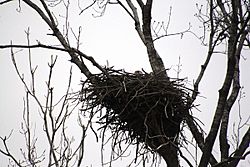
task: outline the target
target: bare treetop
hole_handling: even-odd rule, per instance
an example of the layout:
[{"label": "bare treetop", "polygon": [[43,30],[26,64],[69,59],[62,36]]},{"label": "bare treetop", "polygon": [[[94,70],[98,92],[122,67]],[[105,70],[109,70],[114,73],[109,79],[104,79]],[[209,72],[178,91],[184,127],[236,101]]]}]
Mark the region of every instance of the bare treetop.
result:
[{"label": "bare treetop", "polygon": [[[157,164],[157,154],[166,162],[167,166],[176,167],[185,165],[190,167],[197,166],[202,167],[211,166],[236,167],[240,161],[249,158],[250,129],[248,125],[250,117],[246,115],[246,122],[238,125],[233,135],[236,136],[237,145],[234,149],[230,138],[229,127],[235,124],[228,120],[235,117],[232,113],[234,104],[242,99],[242,88],[240,74],[242,55],[250,49],[250,2],[245,0],[215,0],[203,1],[195,6],[197,10],[194,16],[201,22],[203,35],[199,36],[192,29],[191,23],[184,31],[168,33],[173,8],[171,6],[168,15],[168,22],[153,21],[152,14],[154,3],[164,3],[159,1],[147,0],[138,0],[134,1],[128,0],[94,0],[86,2],[79,1],[75,2],[77,11],[71,11],[70,5],[74,2],[59,0],[41,0],[37,1],[23,0],[18,2],[20,11],[23,3],[40,16],[41,21],[47,25],[50,31],[47,35],[55,37],[60,45],[38,43],[30,43],[29,31],[26,32],[28,44],[22,44],[18,45],[14,43],[4,45],[0,45],[0,49],[10,48],[12,61],[19,77],[25,88],[26,95],[24,101],[23,125],[22,130],[25,138],[27,150],[22,152],[24,160],[19,161],[10,151],[7,141],[10,137],[0,137],[4,148],[0,148],[0,152],[11,159],[16,166],[39,166],[43,161],[48,159],[48,166],[81,166],[83,163],[85,139],[88,131],[92,131],[97,140],[102,139],[102,152],[105,144],[111,142],[111,149],[109,167],[117,158],[122,158],[127,149],[124,145],[136,146],[135,156],[133,161],[135,165],[146,164],[147,158],[153,155],[153,165]],[[80,37],[82,29],[77,33],[72,30],[68,21],[70,12],[76,12],[80,17],[93,8],[95,12],[94,17],[104,17],[110,5],[116,5],[133,21],[134,31],[138,34],[138,38],[145,47],[145,55],[153,71],[149,72],[142,70],[132,73],[110,66],[101,65],[95,56],[90,56],[80,49]],[[57,58],[52,57],[49,66],[49,78],[47,84],[46,100],[43,104],[36,93],[35,76],[37,68],[33,68],[31,52],[35,48],[43,48],[49,51],[55,50],[67,53],[70,57],[70,62],[77,66],[86,78],[81,82],[82,88],[77,93],[70,92],[70,87],[72,71],[70,72],[67,90],[59,102],[55,104],[53,95],[54,91],[51,81],[53,71]],[[170,76],[162,58],[155,45],[156,41],[173,35],[178,35],[182,37],[186,33],[191,34],[199,40],[203,46],[208,47],[204,62],[200,65],[193,64],[189,67],[197,66],[201,67],[197,77],[190,87],[186,79],[176,78]],[[193,111],[197,106],[197,100],[201,91],[200,85],[204,78],[211,62],[211,58],[218,53],[225,55],[225,74],[218,93],[215,110],[210,112],[211,128],[206,133],[200,125],[199,119]],[[31,139],[32,134],[30,102],[30,98],[34,99],[39,109],[49,149],[37,157],[36,139]],[[67,122],[70,116],[74,114],[75,107],[70,111],[70,103],[80,107],[78,111],[78,122],[82,131],[82,136],[78,141],[78,145],[74,148],[66,132]],[[28,50],[31,86],[25,81],[17,66],[14,49],[21,48]],[[62,4],[65,10],[65,25],[59,25],[58,18],[53,11]],[[77,45],[74,48],[68,34],[71,30]],[[12,0],[5,0],[0,2],[0,7],[3,8],[9,3],[15,2]],[[58,104],[62,104],[60,112],[55,112],[55,108]],[[177,73],[179,73],[181,65],[179,61]],[[215,142],[219,142],[219,148],[215,148]],[[176,49],[183,49],[177,43]],[[98,124],[99,128],[94,128],[93,124]],[[102,165],[105,166],[102,153]],[[170,55],[166,55],[167,62]],[[193,152],[189,150],[191,144]],[[238,121],[242,122],[241,115]],[[214,154],[214,149],[219,156]],[[93,67],[98,70],[94,72]],[[111,134],[108,138],[107,132]],[[190,132],[190,136],[185,134]]]}]

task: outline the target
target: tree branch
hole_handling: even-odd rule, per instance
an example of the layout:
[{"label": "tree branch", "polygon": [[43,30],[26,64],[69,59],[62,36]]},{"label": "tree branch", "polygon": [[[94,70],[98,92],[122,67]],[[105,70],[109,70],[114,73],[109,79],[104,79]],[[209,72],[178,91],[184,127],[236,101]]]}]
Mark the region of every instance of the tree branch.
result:
[{"label": "tree branch", "polygon": [[72,62],[78,66],[78,67],[81,71],[87,78],[91,78],[92,74],[84,63],[84,62],[80,60],[77,55],[73,52],[72,51],[70,46],[65,39],[60,31],[57,27],[53,18],[53,17],[44,1],[42,0],[41,1],[42,4],[46,11],[49,16],[49,19],[46,15],[38,6],[29,0],[24,0],[25,3],[37,12],[48,25],[52,30],[53,31],[53,35],[57,37],[57,38],[65,49],[69,51],[70,52],[68,52],[71,57],[71,62]]},{"label": "tree branch", "polygon": [[134,17],[130,11],[126,8],[120,0],[117,0],[117,2],[129,15],[136,23],[136,21]]},{"label": "tree branch", "polygon": [[226,75],[222,88],[219,91],[219,97],[216,110],[210,130],[210,131],[205,141],[204,150],[200,162],[199,167],[202,167],[207,166],[214,143],[218,132],[222,116],[225,109],[227,99],[231,85],[233,78],[235,69],[236,59],[235,57],[237,44],[237,32],[238,28],[237,26],[238,24],[237,11],[234,6],[235,6],[234,1],[232,1],[232,5],[233,15],[231,21],[231,25],[229,29],[229,33],[228,52],[228,57]]},{"label": "tree branch", "polygon": [[144,4],[145,3],[141,0],[137,0],[137,2],[142,10],[143,10]]},{"label": "tree branch", "polygon": [[154,44],[151,31],[151,23],[152,15],[151,17],[152,6],[153,0],[147,0],[146,4],[143,7],[142,11],[143,29],[142,28],[143,32],[145,41],[145,45],[147,49],[149,60],[152,69],[155,74],[165,78],[168,78],[164,64],[161,58],[156,50],[154,46]]},{"label": "tree branch", "polygon": [[230,26],[230,17],[228,13],[225,8],[224,3],[223,4],[222,0],[217,0],[217,3],[219,7],[220,8],[223,15],[224,22],[228,25],[226,26]]},{"label": "tree branch", "polygon": [[12,155],[12,152],[11,154],[7,144],[7,141],[11,135],[11,133],[7,138],[6,135],[3,139],[3,137],[0,137],[0,139],[1,139],[4,146],[5,151],[1,149],[0,148],[0,153],[1,153],[6,156],[10,158],[12,160],[13,160],[18,167],[23,167],[19,161]]},{"label": "tree branch", "polygon": [[6,0],[2,2],[0,2],[0,5],[2,5],[9,2],[13,1],[15,0]]},{"label": "tree branch", "polygon": [[[185,119],[190,130],[193,136],[199,147],[202,152],[204,151],[204,139],[203,135],[199,130],[197,127],[197,125],[195,125],[193,118],[189,116],[190,117],[186,118]],[[211,153],[211,159],[210,157],[209,163],[212,165],[217,164],[217,161],[213,155]]]},{"label": "tree branch", "polygon": [[6,45],[0,45],[0,49],[11,48],[29,48],[27,49],[34,48],[43,48],[55,50],[61,51],[73,54],[77,54],[82,57],[88,60],[96,67],[101,71],[108,76],[107,72],[94,60],[94,58],[85,54],[79,50],[75,48],[68,48],[70,49],[63,48],[52,46],[46,45],[39,43],[35,45],[12,45],[14,44]]},{"label": "tree branch", "polygon": [[[242,157],[247,148],[249,148],[250,140],[250,127],[249,127],[242,140],[238,148],[235,152],[233,158],[235,158],[229,165],[229,167],[236,167],[238,164],[240,160],[241,159],[236,157]],[[245,155],[249,155],[249,151],[248,154]]]},{"label": "tree branch", "polygon": [[132,0],[126,0],[127,3],[131,10],[132,10],[133,14],[133,18],[135,22],[135,28],[140,38],[144,44],[146,43],[145,40],[144,35],[141,28],[141,24],[139,19],[137,9],[131,1]]},{"label": "tree branch", "polygon": [[220,141],[221,159],[222,161],[228,158],[229,154],[229,145],[227,141],[227,133],[229,117],[230,112],[232,107],[236,100],[237,99],[240,88],[240,80],[239,75],[240,73],[239,68],[239,64],[240,56],[244,43],[247,33],[245,30],[244,32],[241,36],[239,42],[236,52],[235,58],[236,60],[235,69],[234,73],[232,90],[231,94],[228,99],[226,103],[225,109],[222,116],[221,128],[220,129]]}]

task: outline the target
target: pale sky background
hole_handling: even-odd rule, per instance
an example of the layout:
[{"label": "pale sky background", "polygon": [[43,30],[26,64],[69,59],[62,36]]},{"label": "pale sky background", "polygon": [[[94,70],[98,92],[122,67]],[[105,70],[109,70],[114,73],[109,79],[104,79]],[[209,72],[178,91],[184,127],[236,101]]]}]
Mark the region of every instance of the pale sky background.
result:
[{"label": "pale sky background", "polygon": [[[92,7],[91,9],[79,16],[79,10],[73,8],[69,16],[70,25],[76,33],[79,26],[82,26],[81,43],[80,48],[82,52],[94,57],[99,64],[106,65],[108,60],[110,66],[114,66],[117,69],[125,69],[126,71],[133,72],[142,68],[146,71],[150,71],[150,67],[146,53],[146,50],[134,29],[134,25],[133,21],[119,5],[109,5],[103,17],[94,18],[91,14],[96,14]],[[2,79],[0,89],[0,136],[8,136],[12,129],[13,133],[9,141],[10,150],[20,157],[20,152],[19,148],[23,146],[24,141],[19,132],[21,126],[23,106],[24,88],[15,71],[10,56],[10,49],[0,50],[0,74]],[[0,45],[9,44],[12,39],[13,44],[27,44],[25,31],[30,27],[30,33],[31,43],[36,44],[37,40],[44,44],[58,44],[54,37],[45,35],[50,32],[48,27],[37,14],[23,3],[21,3],[21,12],[18,12],[18,0],[6,5],[0,6]],[[178,62],[179,56],[181,59],[181,77],[188,77],[189,83],[187,86],[191,87],[193,80],[197,77],[201,65],[205,59],[207,48],[201,45],[199,40],[195,38],[192,34],[188,33],[182,37],[178,36],[167,37],[156,42],[156,46],[165,64],[166,68],[170,68],[169,73],[170,77],[176,77],[175,69]],[[51,54],[58,55],[58,61],[55,68],[53,82],[57,96],[59,97],[63,95],[66,89],[69,73],[70,66],[73,66],[73,88],[76,92],[79,88],[80,79],[85,79],[79,71],[74,65],[69,62],[69,56],[61,52],[53,52],[42,49],[32,49],[33,65],[39,65],[36,74],[37,91],[42,97],[45,93],[46,86],[45,82],[48,77],[48,72],[47,63],[50,59]],[[224,79],[225,69],[225,56],[218,54],[213,56],[202,82],[200,86],[201,97],[198,98],[197,103],[200,103],[199,110],[193,110],[194,115],[199,118],[205,124],[204,129],[207,132],[210,127],[212,116],[215,109],[218,96],[218,90],[221,86]],[[201,1],[195,0],[188,1],[172,0],[164,2],[155,2],[153,10],[153,19],[157,21],[168,21],[170,6],[172,6],[172,12],[171,23],[169,29],[169,33],[179,32],[188,28],[190,22],[192,25],[192,30],[196,32],[199,36],[201,32],[199,28],[200,24],[194,16],[196,9],[195,4]],[[249,62],[249,51],[244,51],[246,60],[241,59],[241,84],[246,97],[241,100],[241,111],[245,121],[249,115],[250,102],[249,104],[250,84],[249,74],[250,69]],[[100,144],[95,144],[93,137],[87,136],[85,156],[83,166],[100,166]],[[20,70],[24,75],[29,83],[28,62],[27,50],[23,50],[16,54],[16,59]],[[65,11],[62,6],[57,6],[55,9],[55,17],[59,15],[58,20],[61,29],[64,22]],[[39,134],[41,123],[37,114],[37,107],[34,107],[33,115],[34,123]],[[77,139],[79,130],[77,126],[76,118],[72,118],[71,131]],[[230,121],[238,121],[238,109],[236,104],[232,112],[233,116]],[[2,155],[0,155],[0,166],[6,166],[8,160]],[[117,162],[117,166],[127,165],[128,161]],[[249,156],[247,160],[240,165],[246,167],[247,161],[250,161]],[[75,42],[71,34],[72,45],[75,46]],[[74,6],[76,1],[72,1],[72,7]],[[41,139],[40,144],[46,142]],[[219,156],[219,151],[214,153]],[[16,52],[21,49],[15,49]],[[232,133],[232,126],[230,130]]]}]

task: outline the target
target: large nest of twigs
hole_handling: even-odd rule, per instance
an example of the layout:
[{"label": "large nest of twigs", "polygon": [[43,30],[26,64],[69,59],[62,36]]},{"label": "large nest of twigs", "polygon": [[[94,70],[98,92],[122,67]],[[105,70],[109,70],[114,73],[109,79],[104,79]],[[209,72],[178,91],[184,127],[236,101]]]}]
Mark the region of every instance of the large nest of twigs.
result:
[{"label": "large nest of twigs", "polygon": [[176,138],[180,130],[180,123],[187,114],[188,110],[187,102],[189,97],[186,89],[180,79],[163,79],[154,75],[140,72],[136,73],[128,73],[121,70],[120,71],[114,70],[108,70],[108,75],[103,73],[94,75],[94,79],[84,81],[82,92],[84,101],[88,103],[88,109],[99,108],[95,110],[100,112],[100,108],[106,108],[106,112],[102,113],[99,121],[102,125],[102,128],[113,127],[115,126],[116,132],[126,132],[131,140],[135,139],[140,142],[144,142],[152,148],[157,148],[162,142],[162,137],[171,139]]}]

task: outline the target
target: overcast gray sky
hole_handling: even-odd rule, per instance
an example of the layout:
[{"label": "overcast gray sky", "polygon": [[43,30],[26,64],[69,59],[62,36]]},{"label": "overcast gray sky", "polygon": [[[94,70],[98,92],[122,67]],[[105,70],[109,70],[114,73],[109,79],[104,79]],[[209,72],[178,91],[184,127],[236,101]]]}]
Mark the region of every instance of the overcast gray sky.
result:
[{"label": "overcast gray sky", "polygon": [[[119,5],[109,5],[103,17],[93,17],[92,14],[97,14],[92,8],[80,15],[76,8],[71,11],[69,17],[70,25],[76,33],[79,26],[82,26],[81,43],[80,47],[81,51],[95,58],[100,64],[104,65],[108,64],[118,69],[125,69],[126,71],[133,72],[142,68],[146,71],[150,71],[150,66],[146,54],[146,50],[135,30],[133,21]],[[24,87],[18,78],[11,60],[10,53],[10,49],[0,50],[0,73],[1,77],[0,96],[0,135],[4,136],[9,134],[11,130],[14,130],[9,143],[11,150],[20,156],[20,148],[24,142],[19,132],[21,126],[23,106]],[[50,33],[49,29],[35,12],[30,9],[23,3],[21,3],[21,11],[18,12],[18,2],[15,1],[6,5],[0,6],[0,44],[10,44],[10,40],[15,44],[27,44],[25,30],[26,32],[29,26],[30,32],[31,43],[36,44],[37,40],[45,44],[59,44],[53,37],[45,34]],[[197,76],[200,70],[200,66],[205,59],[206,53],[206,47],[202,46],[200,41],[190,33],[186,33],[182,38],[179,36],[172,36],[156,41],[156,46],[167,68],[171,77],[176,77],[176,67],[180,56],[181,60],[181,77],[187,77],[189,81],[188,86],[192,87],[192,82]],[[221,86],[224,79],[225,69],[225,56],[218,54],[213,57],[200,86],[201,96],[198,100],[200,113],[197,109],[192,112],[205,124],[204,130],[209,130],[212,118],[212,114],[215,109],[218,96],[218,90]],[[194,16],[196,10],[195,3],[200,1],[191,0],[191,1],[170,0],[165,2],[159,2],[155,1],[153,13],[153,19],[157,21],[167,21],[169,16],[170,6],[172,6],[172,13],[169,33],[182,31],[188,28],[190,22],[193,30],[200,36],[201,30],[199,28],[200,24]],[[32,54],[33,64],[38,66],[36,75],[37,79],[37,89],[42,97],[46,88],[46,83],[48,72],[47,63],[50,59],[51,54],[58,55],[58,61],[55,70],[53,83],[58,96],[65,92],[70,68],[69,56],[61,52],[52,52],[41,49],[33,49]],[[250,81],[248,72],[250,71],[249,60],[249,51],[245,51],[246,60],[241,61],[241,72],[242,84],[246,97],[241,102],[241,110],[246,119],[249,115],[249,107]],[[87,137],[87,140],[84,166],[99,166],[100,153],[99,149],[101,145],[96,145],[92,137]],[[28,63],[27,51],[18,49],[14,51],[19,51],[16,55],[17,63],[27,82],[29,82]],[[76,91],[79,87],[80,79],[84,79],[77,68],[73,64],[73,87]],[[63,6],[58,6],[54,9],[61,29],[63,24],[65,13]],[[0,155],[0,166],[6,165],[7,161],[3,155]],[[237,107],[235,105],[233,121],[238,119],[238,112]],[[34,107],[34,120],[39,119],[39,116],[35,116],[38,108]],[[74,127],[78,123],[72,123],[72,133],[74,133]],[[74,44],[74,40],[71,33],[72,46]],[[77,137],[78,131],[76,127],[75,132]],[[40,126],[38,120],[37,124],[36,127]],[[121,162],[116,165],[121,167]],[[91,68],[94,72],[97,69]]]}]

